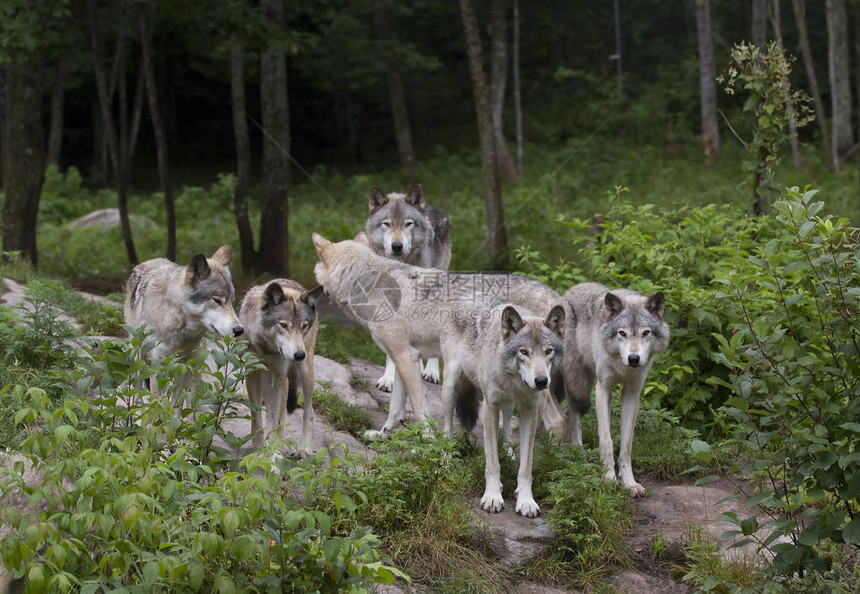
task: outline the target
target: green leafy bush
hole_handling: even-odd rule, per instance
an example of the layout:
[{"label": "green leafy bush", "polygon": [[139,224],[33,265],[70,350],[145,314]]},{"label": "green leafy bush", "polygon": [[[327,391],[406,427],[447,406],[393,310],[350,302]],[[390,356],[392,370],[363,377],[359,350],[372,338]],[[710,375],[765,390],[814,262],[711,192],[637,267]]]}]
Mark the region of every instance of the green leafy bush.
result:
[{"label": "green leafy bush", "polygon": [[659,290],[666,294],[666,320],[672,331],[669,349],[657,358],[643,390],[645,402],[667,408],[678,415],[685,425],[713,431],[713,410],[731,395],[724,386],[706,384],[711,376],[726,377],[729,370],[709,356],[717,346],[715,335],[727,332],[727,313],[717,295],[715,280],[727,276],[736,266],[741,266],[761,242],[785,233],[772,219],[752,216],[735,207],[713,205],[665,210],[650,204],[635,204],[622,198],[627,189],[617,188],[609,197],[607,211],[593,220],[559,217],[559,222],[567,228],[575,258],[557,263],[544,261],[539,252],[525,248],[518,250],[517,257],[524,270],[562,293],[577,282],[598,281],[612,288],[628,287],[649,295]]},{"label": "green leafy bush", "polygon": [[[0,469],[4,499],[15,490],[44,511],[32,515],[10,506],[0,507],[0,519],[11,531],[0,543],[4,566],[27,583],[27,591],[53,590],[91,592],[122,588],[233,592],[250,590],[359,591],[374,582],[393,582],[398,570],[388,567],[378,550],[379,540],[366,529],[357,526],[346,535],[331,534],[332,520],[324,513],[305,507],[283,487],[285,460],[273,465],[273,449],[242,455],[240,450],[248,438],[232,435],[224,421],[247,412],[239,406],[237,387],[243,377],[260,364],[244,347],[231,339],[212,353],[217,367],[172,361],[157,370],[140,359],[146,347],[141,334],[128,341],[95,343],[75,376],[78,392],[89,395],[71,399],[52,409],[41,389],[7,388],[19,402],[15,419],[26,436],[19,447],[23,458]],[[172,381],[160,380],[160,396],[139,388],[144,379],[164,374]],[[193,388],[177,380],[196,367],[204,378]],[[42,474],[38,484],[25,484],[23,475],[30,470]]]},{"label": "green leafy bush", "polygon": [[735,533],[772,551],[774,569],[789,574],[828,567],[828,559],[819,555],[818,543],[831,540],[860,547],[860,519],[856,514],[860,491],[860,332],[856,321],[860,304],[860,236],[847,220],[822,215],[823,203],[814,200],[815,191],[801,192],[793,187],[785,200],[774,205],[776,219],[786,232],[758,245],[744,267],[738,267],[719,279],[722,288],[716,295],[725,310],[735,312],[729,336],[713,335],[719,346],[713,359],[731,371],[727,378],[714,378],[713,384],[734,392],[719,410],[751,461],[744,468],[762,478],[761,491],[746,502],[748,507],[762,506],[772,519],[761,526],[755,514],[745,519],[726,517],[739,526]]}]

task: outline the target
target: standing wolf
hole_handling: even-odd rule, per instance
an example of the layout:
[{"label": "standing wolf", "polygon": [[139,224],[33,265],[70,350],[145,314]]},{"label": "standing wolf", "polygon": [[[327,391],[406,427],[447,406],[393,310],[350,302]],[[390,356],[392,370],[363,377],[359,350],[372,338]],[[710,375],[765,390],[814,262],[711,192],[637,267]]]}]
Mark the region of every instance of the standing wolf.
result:
[{"label": "standing wolf", "polygon": [[617,384],[622,384],[621,405],[620,444],[617,476],[634,497],[645,495],[645,490],[634,478],[631,460],[633,434],[639,408],[640,393],[655,356],[668,347],[670,329],[663,319],[665,300],[662,291],[647,297],[629,289],[612,290],[598,283],[582,283],[571,288],[562,296],[576,316],[576,330],[568,335],[564,368],[568,418],[564,439],[578,444],[582,443],[580,418],[590,407],[590,394],[596,380],[596,407],[600,453],[607,478],[614,479],[616,474],[612,439],[610,433],[610,411],[612,391]]},{"label": "standing wolf", "polygon": [[[447,270],[451,259],[451,243],[448,220],[441,211],[426,203],[423,187],[416,183],[409,194],[395,193],[383,194],[376,185],[370,189],[368,217],[365,230],[371,248],[378,254],[414,266]],[[391,356],[386,356],[385,372],[377,381],[377,387],[384,391],[391,391],[394,383],[395,369]],[[432,358],[427,361],[422,373],[424,379],[437,384],[440,379],[439,358]]]},{"label": "standing wolf", "polygon": [[510,304],[499,304],[491,309],[475,307],[450,322],[440,341],[446,370],[442,390],[445,413],[444,428],[451,435],[453,428],[452,418],[455,407],[464,430],[470,431],[477,421],[479,396],[483,393],[483,424],[485,460],[485,492],[481,499],[481,507],[488,512],[499,512],[504,508],[498,450],[499,415],[503,416],[505,437],[512,443],[510,421],[515,405],[519,411],[519,451],[520,459],[516,492],[516,512],[528,518],[537,516],[540,510],[532,495],[532,466],[535,435],[542,396],[551,401],[547,388],[551,385],[554,367],[562,364],[565,320],[565,310],[561,304],[554,305],[545,318],[533,317],[524,309],[518,310]]},{"label": "standing wolf", "polygon": [[243,331],[232,305],[235,293],[230,270],[232,251],[230,245],[223,245],[208,259],[202,254],[195,255],[186,267],[162,258],[148,260],[134,267],[127,283],[124,310],[125,323],[135,328],[145,325],[155,331],[152,339],[158,343],[148,355],[151,360],[178,353],[186,359],[195,355],[203,335],[209,331],[224,335],[232,334],[239,336]]},{"label": "standing wolf", "polygon": [[[252,409],[251,429],[255,447],[263,447],[264,437],[284,438],[285,417],[296,409],[298,386],[302,389],[304,400],[301,450],[307,452],[312,448],[314,413],[312,404],[314,381],[314,350],[318,329],[316,301],[322,292],[321,286],[308,290],[298,283],[288,279],[276,279],[264,285],[255,286],[248,291],[241,304],[239,317],[246,331],[246,339],[254,353],[265,363],[266,369],[254,372],[245,380]],[[262,431],[262,407],[266,412],[265,437]]]},{"label": "standing wolf", "polygon": [[[312,236],[319,260],[314,269],[316,278],[337,305],[354,320],[368,328],[373,338],[393,360],[397,371],[387,420],[379,433],[390,431],[404,419],[407,396],[418,421],[429,420],[420,373],[420,357],[442,357],[441,340],[452,328],[453,321],[471,315],[473,311],[484,312],[502,301],[537,311],[548,311],[561,301],[560,296],[542,283],[524,276],[504,274],[460,274],[412,266],[379,256],[367,245],[358,240],[348,240],[334,243],[315,232]],[[564,421],[553,399],[547,396],[540,401],[545,424],[560,432]],[[563,382],[560,376],[552,387],[563,390]]]}]

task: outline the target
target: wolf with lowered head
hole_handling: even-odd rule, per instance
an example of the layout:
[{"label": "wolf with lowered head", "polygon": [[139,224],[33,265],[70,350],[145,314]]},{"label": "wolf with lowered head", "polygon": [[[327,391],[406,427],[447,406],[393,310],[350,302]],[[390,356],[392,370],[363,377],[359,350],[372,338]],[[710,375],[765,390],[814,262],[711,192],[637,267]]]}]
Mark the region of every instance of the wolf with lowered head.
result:
[{"label": "wolf with lowered head", "polygon": [[[246,294],[240,307],[239,318],[245,329],[245,337],[251,349],[265,365],[265,369],[256,371],[247,377],[246,382],[249,399],[252,405],[251,430],[255,447],[262,447],[266,438],[285,438],[286,416],[297,408],[299,386],[304,398],[302,433],[300,448],[303,453],[312,449],[314,416],[313,405],[314,370],[314,352],[318,328],[316,302],[322,292],[321,285],[307,291],[300,283],[287,279],[276,279],[268,283],[251,288]],[[263,411],[266,417],[265,426],[263,422]]]}]

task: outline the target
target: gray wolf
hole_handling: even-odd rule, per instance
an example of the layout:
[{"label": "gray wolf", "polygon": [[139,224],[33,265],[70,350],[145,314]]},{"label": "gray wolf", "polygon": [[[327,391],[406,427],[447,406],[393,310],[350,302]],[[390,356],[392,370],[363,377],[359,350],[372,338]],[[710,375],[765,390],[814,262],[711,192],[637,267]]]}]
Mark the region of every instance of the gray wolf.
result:
[{"label": "gray wolf", "polygon": [[194,357],[205,332],[214,332],[222,336],[232,334],[239,337],[244,331],[233,308],[235,293],[230,270],[232,251],[230,245],[223,245],[208,259],[202,254],[195,255],[185,267],[162,258],[145,261],[134,267],[127,282],[124,310],[125,324],[136,328],[144,325],[155,332],[152,338],[156,343],[148,355],[149,359],[156,359],[177,353],[185,359]]},{"label": "gray wolf", "polygon": [[[314,381],[314,351],[318,328],[316,302],[322,292],[321,286],[308,290],[298,283],[288,279],[278,279],[252,288],[246,293],[240,307],[239,318],[245,330],[245,337],[251,349],[265,365],[265,369],[253,372],[245,379],[252,410],[251,430],[255,447],[263,447],[264,437],[284,438],[285,420],[296,408],[298,387],[302,388],[304,399],[301,450],[307,452],[312,448],[314,413],[312,404]],[[263,408],[266,413],[265,436],[263,432]]]},{"label": "gray wolf", "polygon": [[561,304],[554,305],[545,318],[532,316],[527,310],[501,303],[490,309],[475,309],[467,315],[448,323],[448,330],[440,337],[446,372],[442,389],[445,414],[444,429],[451,435],[453,413],[456,408],[462,426],[469,432],[477,420],[479,395],[483,393],[483,424],[485,460],[485,491],[481,499],[481,507],[488,512],[500,512],[505,506],[502,496],[498,447],[499,418],[501,413],[507,439],[512,443],[510,421],[515,405],[519,411],[519,449],[520,459],[516,492],[516,512],[528,518],[537,516],[540,510],[532,495],[532,463],[536,428],[542,397],[552,398],[547,393],[552,380],[553,368],[561,366],[564,349],[565,310]]},{"label": "gray wolf", "polygon": [[[527,277],[504,274],[461,274],[412,266],[378,255],[362,241],[348,240],[335,243],[314,232],[312,237],[319,259],[314,269],[317,280],[338,306],[354,320],[367,328],[373,338],[394,361],[396,372],[388,418],[380,432],[370,432],[370,436],[390,431],[404,419],[407,396],[418,421],[429,420],[420,372],[420,357],[442,357],[441,337],[450,330],[450,324],[480,308],[488,309],[501,301],[542,311],[549,311],[552,305],[561,303],[559,295],[541,283]],[[557,407],[548,407],[544,423],[560,431],[564,420]],[[555,385],[563,387],[561,376]]]},{"label": "gray wolf", "polygon": [[564,369],[566,394],[569,398],[564,440],[582,444],[580,417],[589,409],[591,389],[595,386],[600,456],[608,479],[616,479],[613,443],[610,433],[610,412],[612,389],[621,383],[620,448],[618,458],[618,478],[634,497],[643,496],[646,490],[635,480],[632,469],[631,456],[634,428],[638,414],[641,390],[656,355],[666,349],[669,342],[670,330],[663,318],[665,298],[661,291],[647,297],[629,289],[612,290],[598,283],[581,283],[564,292],[563,299],[576,317],[575,331],[567,335]]},{"label": "gray wolf", "polygon": [[[384,194],[374,185],[369,192],[369,211],[365,231],[371,248],[378,254],[414,266],[447,270],[451,259],[451,243],[449,222],[442,212],[426,202],[423,186],[416,183],[409,194],[397,193]],[[377,387],[384,391],[391,391],[394,383],[395,369],[392,359],[387,356],[384,375],[377,380]],[[440,381],[439,358],[432,358],[427,361],[421,373],[425,380],[436,383]]]}]

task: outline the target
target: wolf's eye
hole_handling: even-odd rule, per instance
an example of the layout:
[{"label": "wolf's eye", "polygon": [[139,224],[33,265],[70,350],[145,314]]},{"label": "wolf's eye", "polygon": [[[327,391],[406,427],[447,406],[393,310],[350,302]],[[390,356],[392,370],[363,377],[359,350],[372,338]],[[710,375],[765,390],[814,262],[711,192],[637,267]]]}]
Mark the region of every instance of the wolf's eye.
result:
[{"label": "wolf's eye", "polygon": [[643,336],[649,336],[651,333],[650,329],[647,329],[643,331]]},{"label": "wolf's eye", "polygon": [[546,355],[548,356],[553,354],[554,350],[551,348],[547,348],[545,352]]},{"label": "wolf's eye", "polygon": [[413,226],[414,225],[414,221],[410,220],[407,220],[405,223],[405,227],[407,227],[408,228]]},{"label": "wolf's eye", "polygon": [[520,354],[524,356],[528,356],[529,354],[528,350],[524,348],[521,348],[519,351]]},{"label": "wolf's eye", "polygon": [[382,224],[383,227],[388,228],[390,227],[390,221],[386,220],[387,221],[383,221]]},{"label": "wolf's eye", "polygon": [[221,298],[215,297],[214,296],[213,301],[219,306],[221,306],[225,303],[224,302]]},{"label": "wolf's eye", "polygon": [[303,321],[305,322],[302,322],[301,327],[302,330],[306,330],[310,325],[311,324],[307,321]]},{"label": "wolf's eye", "polygon": [[618,334],[622,337],[626,337],[627,335],[625,331],[619,331]]},{"label": "wolf's eye", "polygon": [[280,321],[279,324],[280,327],[286,330],[286,329],[290,328],[289,327],[288,323],[284,321]]}]

